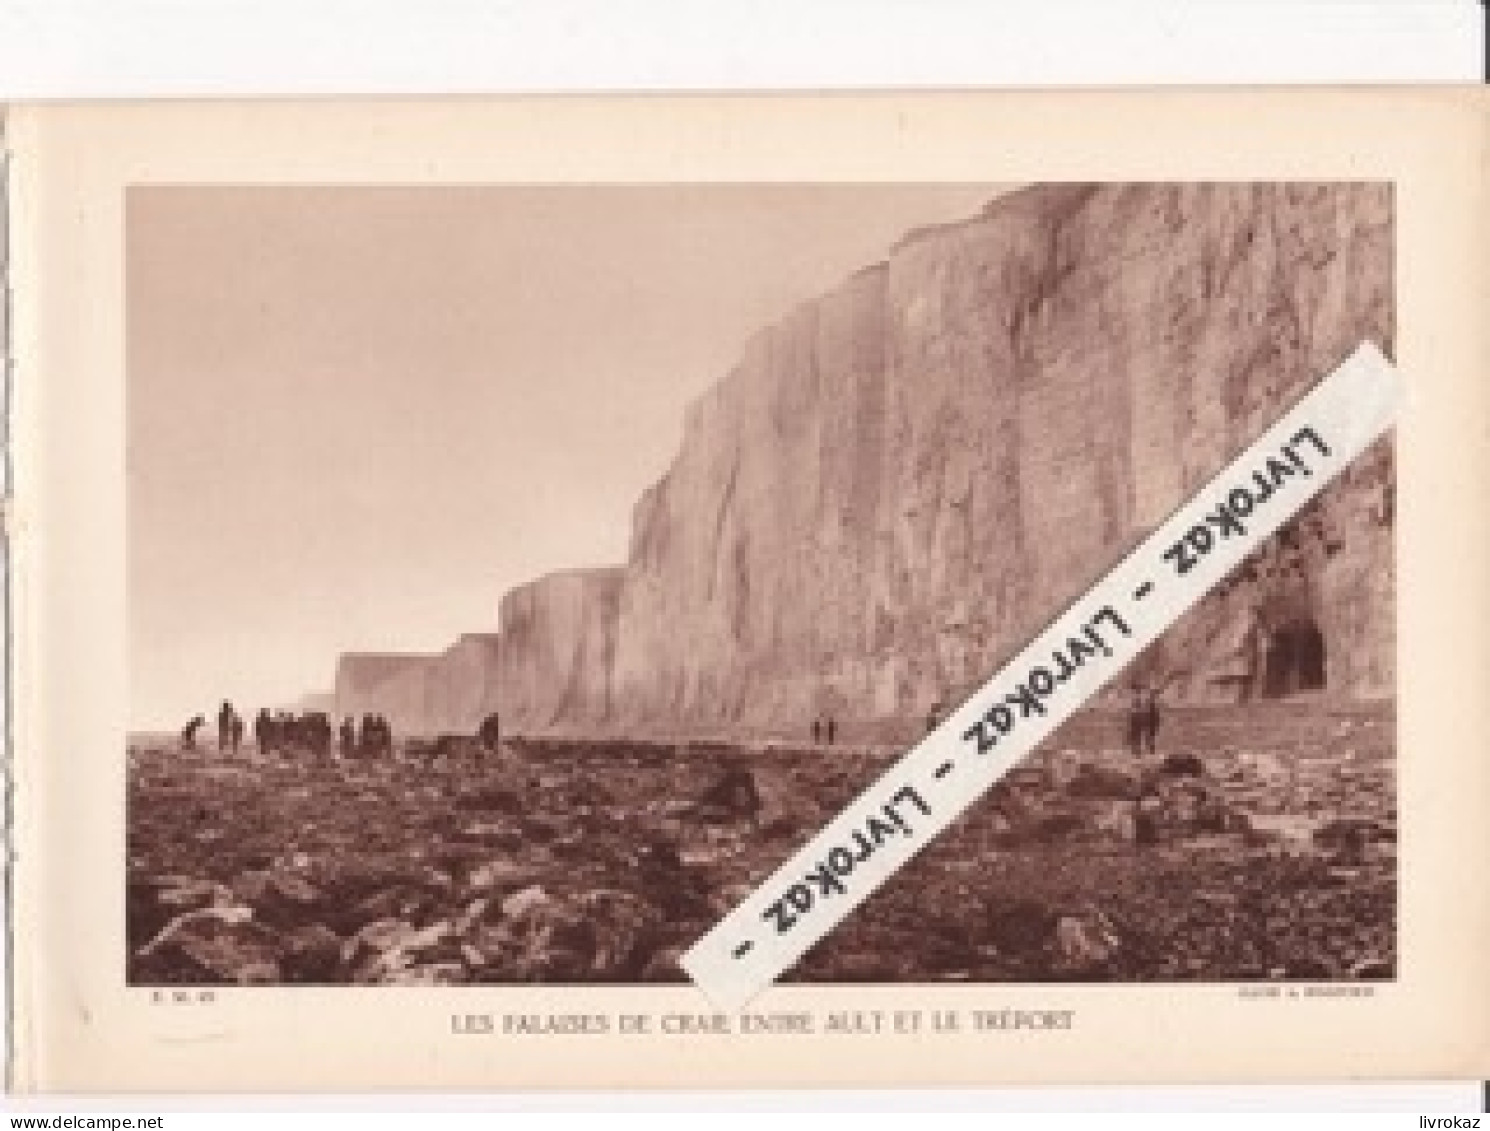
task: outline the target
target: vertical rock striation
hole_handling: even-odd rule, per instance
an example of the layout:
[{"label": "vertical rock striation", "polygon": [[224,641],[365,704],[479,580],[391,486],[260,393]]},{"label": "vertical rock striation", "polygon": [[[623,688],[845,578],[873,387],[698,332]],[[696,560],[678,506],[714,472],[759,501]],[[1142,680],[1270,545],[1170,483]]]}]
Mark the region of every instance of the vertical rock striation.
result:
[{"label": "vertical rock striation", "polygon": [[[979,681],[1364,337],[1392,348],[1392,204],[1386,185],[1115,185],[1040,186],[999,198],[972,220],[908,235],[888,258],[757,335],[735,370],[690,408],[677,461],[637,506],[621,602],[613,683],[618,715],[636,728],[672,721],[793,729],[824,707],[851,719],[914,717]],[[1252,578],[1202,607],[1165,641],[1163,664],[1181,694],[1198,699],[1266,693],[1277,633],[1317,629],[1323,638],[1329,686],[1349,695],[1382,694],[1391,684],[1390,448],[1381,444],[1317,506]],[[1302,677],[1284,673],[1273,685],[1294,690]]]},{"label": "vertical rock striation", "polygon": [[499,603],[502,646],[496,679],[503,723],[525,731],[574,729],[589,732],[608,726],[612,718],[611,672],[616,642],[617,607],[624,571],[609,567],[557,572],[508,592]]},{"label": "vertical rock striation", "polygon": [[[968,221],[910,233],[887,256],[755,335],[734,369],[687,409],[682,447],[666,474],[637,501],[626,566],[555,574],[512,591],[501,601],[501,648],[460,668],[465,687],[480,669],[504,717],[524,730],[798,732],[821,710],[848,722],[916,719],[980,681],[1365,337],[1393,349],[1393,216],[1390,186],[1362,184],[1043,185],[999,197]],[[1231,700],[1320,688],[1352,697],[1390,694],[1393,679],[1392,448],[1381,442],[1146,658],[1181,698]],[[418,679],[384,684],[384,695],[415,696],[410,686],[451,678],[452,664],[417,661]],[[337,693],[376,682],[379,657],[347,657]]]},{"label": "vertical rock striation", "polygon": [[437,654],[354,654],[342,656],[338,667],[333,713],[337,719],[349,716],[357,720],[367,712],[384,714],[399,734],[473,733],[488,712],[497,709],[500,642],[497,634],[465,634],[445,652]]}]

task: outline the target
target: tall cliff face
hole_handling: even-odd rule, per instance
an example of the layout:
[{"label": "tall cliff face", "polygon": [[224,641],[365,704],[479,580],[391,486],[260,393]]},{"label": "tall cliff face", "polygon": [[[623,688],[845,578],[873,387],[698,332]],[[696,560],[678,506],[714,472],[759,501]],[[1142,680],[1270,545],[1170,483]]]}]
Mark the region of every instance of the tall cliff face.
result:
[{"label": "tall cliff face", "polygon": [[[794,731],[825,710],[845,722],[922,719],[929,707],[968,692],[1364,338],[1393,349],[1392,203],[1389,185],[1195,185],[1041,186],[1001,197],[969,221],[910,234],[879,263],[758,333],[734,369],[688,409],[682,446],[671,468],[636,504],[627,565],[555,574],[512,591],[500,602],[501,648],[461,660],[410,659],[392,679],[376,657],[349,657],[338,674],[338,710],[377,683],[376,709],[425,718],[476,720],[473,703],[500,708],[506,726],[528,731]],[[1389,694],[1393,682],[1392,447],[1382,441],[1223,587],[1184,618],[1143,660],[1180,698],[1233,700],[1320,688],[1353,697]],[[458,705],[438,700],[445,680],[462,688]]]},{"label": "tall cliff face", "polygon": [[[977,219],[909,236],[888,258],[758,335],[735,370],[690,409],[678,460],[638,505],[620,605],[612,683],[618,719],[636,728],[678,720],[774,728],[831,708],[847,718],[910,716],[980,680],[1364,337],[1392,348],[1391,194],[1385,185],[1042,186],[998,199]],[[1389,448],[1380,446],[1326,496],[1275,565],[1198,611],[1166,642],[1167,664],[1184,694],[1199,698],[1260,693],[1301,679],[1263,670],[1312,664],[1277,634],[1320,632],[1330,686],[1351,695],[1381,693],[1391,682]]]},{"label": "tall cliff face", "polygon": [[502,645],[496,683],[504,728],[526,730],[592,730],[609,725],[613,714],[611,678],[616,641],[617,611],[623,573],[618,567],[557,572],[508,592],[501,600],[499,616]]}]

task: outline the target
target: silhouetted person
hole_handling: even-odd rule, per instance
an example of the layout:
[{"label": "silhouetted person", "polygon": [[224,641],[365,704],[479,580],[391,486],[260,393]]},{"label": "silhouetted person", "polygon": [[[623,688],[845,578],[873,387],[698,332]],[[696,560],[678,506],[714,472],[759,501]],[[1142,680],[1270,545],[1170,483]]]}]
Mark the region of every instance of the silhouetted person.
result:
[{"label": "silhouetted person", "polygon": [[1146,695],[1142,714],[1144,742],[1148,754],[1152,755],[1156,751],[1157,736],[1161,723],[1160,695],[1158,689],[1150,688]]},{"label": "silhouetted person", "polygon": [[356,746],[357,733],[355,724],[351,716],[346,716],[341,725],[339,734],[341,755],[345,758],[351,756]]},{"label": "silhouetted person", "polygon": [[836,721],[830,716],[827,721],[826,726],[826,737],[828,745],[833,745],[835,741],[836,731]]},{"label": "silhouetted person", "polygon": [[822,728],[820,720],[815,718],[812,723],[811,727],[812,735],[812,740],[814,744],[820,744]]},{"label": "silhouetted person", "polygon": [[1136,684],[1132,688],[1127,720],[1127,743],[1129,751],[1135,758],[1143,754],[1145,745],[1146,721],[1143,691]]},{"label": "silhouetted person", "polygon": [[324,759],[330,757],[332,740],[332,729],[327,715],[323,712],[306,712],[301,719],[304,740],[314,755]]},{"label": "silhouetted person", "polygon": [[358,747],[365,754],[372,754],[376,748],[376,726],[373,715],[365,712],[360,721]]},{"label": "silhouetted person", "polygon": [[267,708],[261,707],[255,716],[254,727],[254,740],[261,754],[266,753],[273,747],[273,721]]},{"label": "silhouetted person", "polygon": [[390,752],[392,748],[392,729],[386,718],[380,714],[369,713],[363,716],[361,731],[361,745],[368,753],[379,754]]},{"label": "silhouetted person", "polygon": [[217,715],[218,749],[223,751],[229,747],[231,740],[232,721],[235,715],[234,709],[229,701],[224,700]]},{"label": "silhouetted person", "polygon": [[499,714],[494,711],[483,720],[478,731],[478,739],[482,747],[488,751],[494,751],[499,744],[501,735]]},{"label": "silhouetted person", "polygon": [[238,754],[244,734],[245,725],[241,716],[234,712],[230,725],[230,736],[231,748],[234,754]]},{"label": "silhouetted person", "polygon": [[195,716],[186,724],[181,733],[181,740],[184,749],[192,750],[196,748],[196,733],[206,722],[205,717],[199,714]]}]

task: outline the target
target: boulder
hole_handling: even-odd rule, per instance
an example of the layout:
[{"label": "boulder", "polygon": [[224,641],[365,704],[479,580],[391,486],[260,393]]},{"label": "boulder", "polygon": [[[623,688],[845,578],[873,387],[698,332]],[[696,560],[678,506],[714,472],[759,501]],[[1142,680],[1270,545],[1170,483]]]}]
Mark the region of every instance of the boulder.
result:
[{"label": "boulder", "polygon": [[1111,921],[1100,910],[1090,909],[1081,913],[1060,915],[1055,924],[1055,947],[1061,963],[1076,972],[1090,972],[1110,961],[1118,950],[1120,941]]},{"label": "boulder", "polygon": [[177,875],[150,877],[130,875],[126,882],[126,934],[129,945],[136,950],[154,937],[172,920],[183,913],[212,906],[226,906],[235,902],[232,891],[216,882]]},{"label": "boulder", "polygon": [[233,895],[252,908],[257,919],[275,928],[289,929],[309,922],[324,903],[324,896],[309,880],[293,871],[281,869],[247,871],[239,875],[232,884]]},{"label": "boulder", "polygon": [[405,984],[400,975],[417,965],[424,964],[424,955],[452,937],[453,927],[449,920],[441,920],[421,928],[402,920],[386,919],[370,923],[344,944],[341,954],[342,963],[355,965],[353,980],[360,984],[377,983]]},{"label": "boulder", "polygon": [[1088,799],[1133,799],[1139,794],[1141,786],[1139,773],[1093,765],[1085,765],[1070,777],[1065,786],[1065,792],[1072,797]]},{"label": "boulder", "polygon": [[1165,757],[1159,768],[1159,773],[1174,777],[1200,777],[1205,775],[1206,771],[1204,762],[1196,755],[1192,753],[1176,753]]},{"label": "boulder", "polygon": [[552,899],[542,887],[533,885],[516,892],[504,900],[501,905],[502,914],[509,919],[521,919],[528,916],[537,909],[552,904]]},{"label": "boulder", "polygon": [[706,821],[731,821],[754,820],[761,810],[762,801],[754,776],[749,768],[739,763],[725,766],[714,780],[700,794],[691,814],[696,818]]},{"label": "boulder", "polygon": [[629,981],[646,980],[644,974],[658,950],[658,938],[666,921],[657,907],[629,892],[601,889],[585,893],[578,901],[578,913],[595,927],[595,944],[591,957],[589,977],[607,981]]},{"label": "boulder", "polygon": [[137,953],[148,982],[155,980],[191,984],[271,984],[281,981],[279,940],[273,931],[253,921],[251,909],[239,906],[205,908],[177,916]]},{"label": "boulder", "polygon": [[1000,953],[1027,957],[1041,952],[1052,937],[1059,916],[1043,903],[1027,899],[1015,899],[1005,902],[995,902],[988,910],[986,924],[986,938]]},{"label": "boulder", "polygon": [[295,983],[328,984],[340,981],[344,940],[324,924],[314,923],[298,927],[281,937],[282,951],[281,967],[286,981]]}]

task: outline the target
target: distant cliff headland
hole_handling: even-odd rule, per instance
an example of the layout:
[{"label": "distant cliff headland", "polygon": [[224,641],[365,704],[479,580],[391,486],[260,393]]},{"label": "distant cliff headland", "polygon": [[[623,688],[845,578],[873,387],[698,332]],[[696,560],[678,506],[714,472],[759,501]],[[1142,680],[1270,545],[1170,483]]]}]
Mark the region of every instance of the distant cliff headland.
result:
[{"label": "distant cliff headland", "polygon": [[[635,503],[628,560],[621,566],[551,573],[502,596],[496,632],[472,632],[437,655],[344,655],[337,664],[335,712],[383,711],[402,733],[470,731],[493,709],[517,732],[801,734],[815,715],[830,711],[846,726],[915,721],[976,685],[1307,387],[1368,338],[1393,352],[1393,210],[1386,184],[1038,186],[1000,197],[965,222],[910,233],[880,262],[758,332],[734,368],[687,409],[682,447],[667,473]],[[1392,449],[1383,441],[1158,644],[1146,665],[1177,701],[1234,701],[1316,691],[1359,700],[1393,692]]]}]

